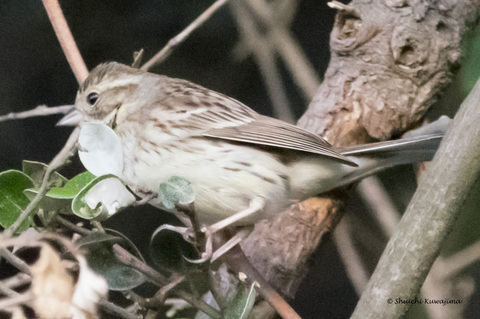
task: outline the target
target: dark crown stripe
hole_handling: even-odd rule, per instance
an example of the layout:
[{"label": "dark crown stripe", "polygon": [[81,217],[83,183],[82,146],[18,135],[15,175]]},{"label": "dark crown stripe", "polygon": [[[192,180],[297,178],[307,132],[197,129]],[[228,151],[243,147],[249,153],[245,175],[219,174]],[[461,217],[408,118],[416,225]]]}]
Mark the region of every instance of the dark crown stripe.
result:
[{"label": "dark crown stripe", "polygon": [[93,69],[90,73],[88,77],[79,88],[79,92],[81,93],[87,90],[89,86],[91,86],[99,83],[107,76],[115,78],[122,74],[129,75],[136,74],[141,71],[116,62],[108,62],[99,65]]}]

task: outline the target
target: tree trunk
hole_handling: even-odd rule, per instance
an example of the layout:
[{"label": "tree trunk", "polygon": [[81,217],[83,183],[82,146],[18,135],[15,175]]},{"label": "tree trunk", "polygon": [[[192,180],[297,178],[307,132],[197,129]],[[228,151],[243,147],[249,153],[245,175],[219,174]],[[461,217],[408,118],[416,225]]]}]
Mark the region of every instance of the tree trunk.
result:
[{"label": "tree trunk", "polygon": [[[461,38],[477,17],[477,8],[480,1],[456,1],[452,0],[434,1],[398,0],[354,0],[348,5],[333,2],[339,10],[331,37],[331,60],[324,79],[304,116],[299,120],[298,125],[323,136],[336,146],[366,143],[375,140],[389,139],[420,123],[425,113],[452,79],[452,73],[459,65]],[[308,269],[306,263],[326,233],[336,226],[342,215],[341,200],[337,198],[313,198],[291,207],[274,220],[258,224],[250,237],[242,243],[242,247],[251,261],[264,277],[285,296],[293,298]]]}]

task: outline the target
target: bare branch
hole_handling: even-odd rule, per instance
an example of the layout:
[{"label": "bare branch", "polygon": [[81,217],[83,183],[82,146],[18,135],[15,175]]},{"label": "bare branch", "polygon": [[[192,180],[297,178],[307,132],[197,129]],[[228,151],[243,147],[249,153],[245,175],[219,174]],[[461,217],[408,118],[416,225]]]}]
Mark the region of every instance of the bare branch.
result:
[{"label": "bare branch", "polygon": [[88,70],[75,42],[61,9],[58,0],[42,0],[54,30],[69,64],[79,84],[82,84],[84,80],[88,77]]},{"label": "bare branch", "polygon": [[91,231],[83,227],[77,225],[71,222],[57,214],[55,217],[55,221],[70,230],[81,235],[87,235],[91,233]]},{"label": "bare branch", "polygon": [[146,71],[155,65],[162,63],[173,51],[177,46],[181,43],[195,30],[199,27],[205,22],[220,8],[229,0],[218,0],[213,4],[206,10],[186,28],[180,33],[169,41],[167,45],[163,48],[153,57],[143,65],[140,69]]},{"label": "bare branch", "polygon": [[23,221],[27,218],[40,202],[48,190],[48,184],[50,177],[54,171],[63,166],[70,156],[72,156],[76,150],[76,143],[78,139],[80,128],[77,126],[70,136],[66,143],[62,149],[55,157],[50,163],[46,171],[41,185],[37,194],[33,199],[15,222],[15,223],[5,230],[4,234],[8,237],[15,233],[20,226]]},{"label": "bare branch", "polygon": [[5,284],[4,282],[0,281],[0,292],[5,295],[9,297],[16,297],[20,295],[20,294],[12,289],[6,285]]},{"label": "bare branch", "polygon": [[438,260],[439,276],[444,277],[451,277],[456,276],[466,268],[479,261],[480,259],[480,241],[478,241],[460,251],[446,258],[439,258]]},{"label": "bare branch", "polygon": [[[428,169],[422,176],[417,190],[408,207],[406,212],[398,226],[397,231],[388,244],[366,289],[353,314],[352,318],[397,317],[403,316],[410,306],[406,304],[388,304],[386,300],[395,296],[416,296],[446,237],[450,232],[462,207],[462,203],[477,178],[480,171],[480,162],[475,160],[480,152],[480,129],[477,124],[480,120],[480,113],[477,107],[477,102],[480,98],[480,80],[463,103]],[[385,278],[398,278],[395,280],[385,280]],[[471,137],[465,140],[465,136]]]},{"label": "bare branch", "polygon": [[327,4],[330,8],[339,10],[343,11],[347,11],[351,9],[350,8],[349,6],[338,1],[330,1],[332,2],[328,2]]},{"label": "bare branch", "polygon": [[251,23],[255,18],[245,9],[243,4],[239,2],[233,2],[232,5],[235,15],[234,14],[241,35],[248,48],[253,54],[255,58],[266,86],[268,94],[272,103],[274,110],[274,115],[278,118],[290,123],[294,123],[294,116],[290,108],[289,104],[281,78],[279,71],[275,63],[275,51],[269,39],[261,35],[255,23]]},{"label": "bare branch", "polygon": [[369,207],[380,226],[384,234],[389,238],[392,236],[400,220],[400,214],[392,202],[388,194],[378,178],[376,177],[370,177],[363,180],[358,184],[357,190],[363,202]]},{"label": "bare branch", "polygon": [[[242,273],[246,274],[246,282],[251,285],[256,282],[260,285],[255,288],[260,294],[276,311],[283,319],[302,319],[295,311],[275,289],[266,281],[249,261],[240,246],[236,245],[229,250],[229,251],[224,257],[228,266],[237,273]],[[222,237],[222,241],[226,241],[226,239]]]},{"label": "bare branch", "polygon": [[65,105],[53,107],[49,107],[45,105],[40,105],[35,108],[31,110],[16,113],[12,112],[8,114],[0,116],[0,122],[11,120],[23,119],[31,117],[44,116],[52,115],[57,114],[66,114],[73,109],[74,105]]},{"label": "bare branch", "polygon": [[[283,1],[278,1],[278,3],[275,9],[274,18],[276,21],[281,22],[284,27],[288,29],[290,29],[292,23],[294,19],[297,12],[297,9],[299,5],[299,2],[295,0],[281,0]],[[275,1],[274,4],[276,4]]]},{"label": "bare branch", "polygon": [[0,256],[10,263],[12,265],[22,272],[30,276],[31,276],[31,274],[29,266],[21,259],[11,252],[6,248],[0,248]]},{"label": "bare branch", "polygon": [[33,300],[33,296],[30,294],[21,294],[21,295],[14,297],[4,299],[0,300],[0,311],[8,311],[9,307],[11,310],[11,308],[25,304]]},{"label": "bare branch", "polygon": [[269,35],[278,53],[285,63],[288,69],[294,78],[295,82],[302,91],[306,100],[311,100],[315,93],[320,83],[320,81],[311,64],[302,50],[300,46],[285,26],[277,23],[271,10],[265,1],[249,0],[245,2],[251,7],[253,12],[259,17],[261,21],[267,25],[269,29]]},{"label": "bare branch", "polygon": [[[438,257],[434,263],[425,281],[422,286],[421,291],[422,296],[426,298],[432,298],[447,297],[451,300],[460,300],[464,301],[469,300],[475,289],[475,281],[474,277],[470,275],[463,269],[461,273],[456,272],[456,268],[452,270],[447,268],[449,265],[444,262],[444,258]],[[424,304],[429,314],[429,318],[441,319],[456,318],[461,318],[468,304],[467,302],[463,302],[460,304],[456,304],[455,307],[443,307],[439,308],[438,305],[432,304]]]},{"label": "bare branch", "polygon": [[362,261],[361,257],[357,251],[353,242],[352,235],[352,228],[350,224],[351,220],[347,214],[338,225],[333,233],[336,247],[339,254],[345,267],[345,269],[353,285],[358,296],[360,296],[365,288],[368,282],[369,275],[365,265]]},{"label": "bare branch", "polygon": [[119,306],[118,306],[111,302],[102,299],[102,300],[99,301],[99,305],[101,306],[103,310],[111,314],[118,316],[119,318],[130,319],[136,319],[141,318],[141,316],[133,314],[129,311]]},{"label": "bare branch", "polygon": [[2,283],[7,287],[11,289],[14,289],[20,286],[27,285],[25,284],[31,283],[31,277],[24,273],[20,272],[15,275],[6,279],[2,280]]},{"label": "bare branch", "polygon": [[[119,245],[115,244],[113,248],[114,253],[118,260],[127,265],[139,271],[149,278],[153,283],[161,287],[170,284],[169,280],[161,274],[154,269],[150,267],[131,254]],[[196,307],[196,308],[213,318],[220,318],[218,311],[206,303],[202,300],[198,299],[191,294],[185,291],[176,288],[175,293],[180,297]]]}]

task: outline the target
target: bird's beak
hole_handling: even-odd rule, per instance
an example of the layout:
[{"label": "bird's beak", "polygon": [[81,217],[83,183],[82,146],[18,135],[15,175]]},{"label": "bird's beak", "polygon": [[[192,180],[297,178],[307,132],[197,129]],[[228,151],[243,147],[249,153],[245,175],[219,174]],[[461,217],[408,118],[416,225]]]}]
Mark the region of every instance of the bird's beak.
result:
[{"label": "bird's beak", "polygon": [[83,117],[83,115],[77,110],[74,109],[68,113],[58,122],[57,122],[56,126],[77,126],[81,121]]}]

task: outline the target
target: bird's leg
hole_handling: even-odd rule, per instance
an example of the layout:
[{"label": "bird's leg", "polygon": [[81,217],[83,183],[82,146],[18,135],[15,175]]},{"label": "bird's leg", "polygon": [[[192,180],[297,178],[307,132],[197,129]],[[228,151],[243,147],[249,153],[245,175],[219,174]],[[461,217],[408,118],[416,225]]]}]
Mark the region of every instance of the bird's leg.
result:
[{"label": "bird's leg", "polygon": [[237,231],[235,235],[232,237],[212,254],[210,261],[213,262],[222,256],[229,251],[235,246],[240,243],[243,239],[247,238],[250,233],[252,232],[253,228],[254,227],[247,227],[241,229]]},{"label": "bird's leg", "polygon": [[205,251],[200,259],[196,260],[188,260],[193,263],[201,263],[206,261],[215,256],[215,260],[224,254],[249,234],[241,231],[238,237],[236,235],[216,251],[220,253],[213,253],[213,234],[227,227],[228,227],[241,220],[256,213],[261,212],[265,206],[265,199],[262,197],[255,197],[250,203],[248,208],[224,219],[214,224],[207,227],[204,227],[200,230],[206,235],[206,240]]},{"label": "bird's leg", "polygon": [[209,232],[214,233],[226,227],[230,226],[239,221],[249,216],[259,212],[263,210],[265,206],[265,199],[259,196],[251,200],[248,208],[235,214],[207,227],[202,227],[202,232]]}]

